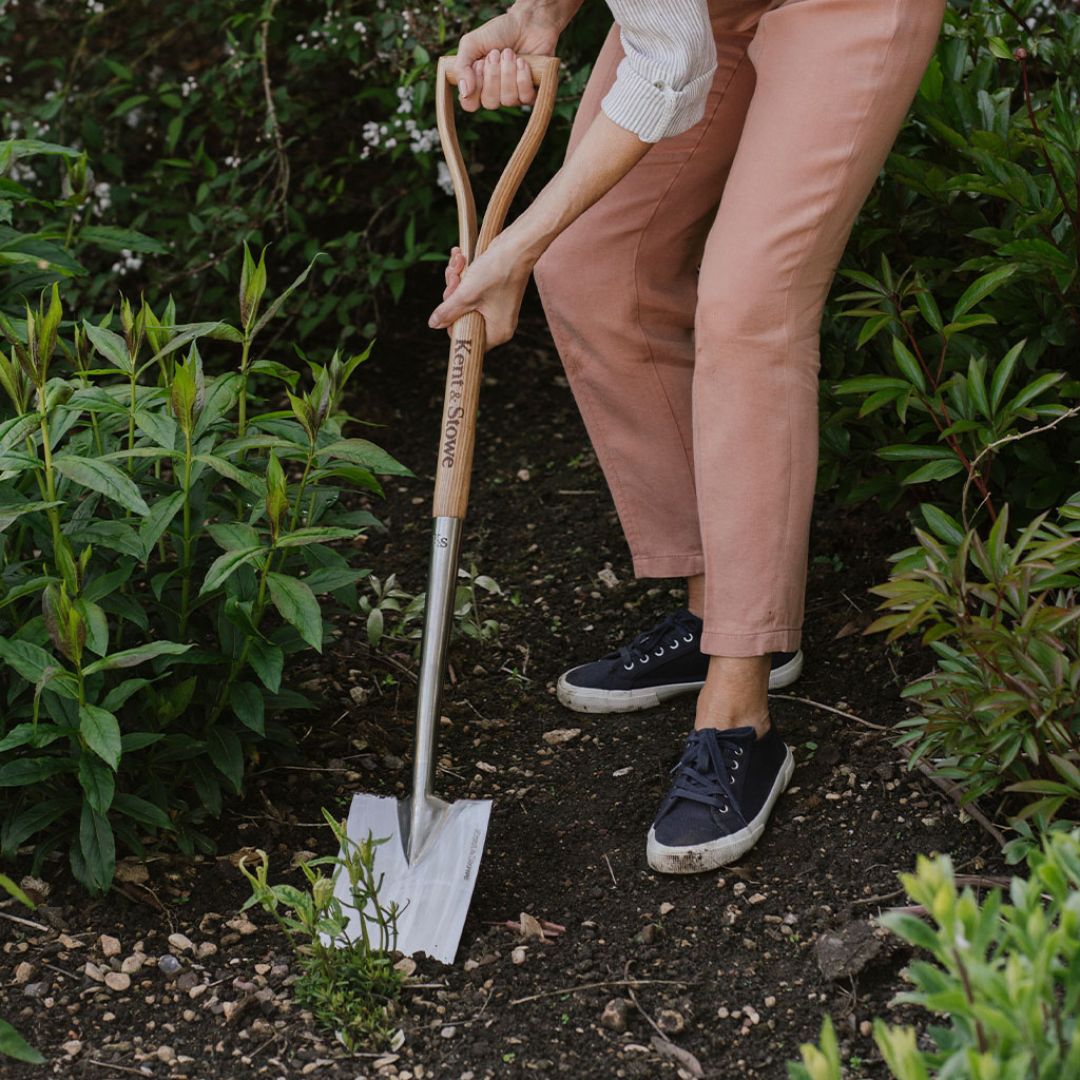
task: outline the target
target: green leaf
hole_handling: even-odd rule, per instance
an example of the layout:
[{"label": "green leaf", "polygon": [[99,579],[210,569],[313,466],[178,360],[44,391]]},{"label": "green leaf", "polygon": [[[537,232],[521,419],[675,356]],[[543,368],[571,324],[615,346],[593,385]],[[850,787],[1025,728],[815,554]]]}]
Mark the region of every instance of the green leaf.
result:
[{"label": "green leaf", "polygon": [[13,668],[21,676],[32,684],[37,684],[51,669],[58,669],[62,666],[48,653],[40,647],[29,642],[18,640],[10,641],[0,636],[0,658]]},{"label": "green leaf", "polygon": [[923,372],[916,357],[899,338],[893,337],[892,341],[893,355],[903,375],[922,393],[926,393],[926,384]]},{"label": "green leaf", "polygon": [[99,671],[133,667],[163,655],[180,655],[193,648],[193,644],[183,644],[165,641],[149,643],[109,655],[87,666],[84,670],[85,676]]},{"label": "green leaf", "polygon": [[212,524],[207,526],[208,531],[216,544],[226,552],[233,551],[250,550],[259,546],[261,542],[259,534],[255,528],[245,523],[239,522]]},{"label": "green leaf", "polygon": [[85,226],[80,229],[78,235],[80,242],[90,243],[105,250],[118,253],[124,250],[153,254],[166,254],[168,250],[161,242],[134,229],[105,225]]},{"label": "green leaf", "polygon": [[1014,264],[1006,264],[980,277],[967,288],[961,296],[954,308],[952,318],[954,322],[960,317],[992,293],[1016,273],[1018,266]]},{"label": "green leaf", "polygon": [[294,626],[304,640],[319,652],[322,648],[322,622],[319,602],[308,586],[298,579],[278,573],[269,573],[268,580],[272,602],[285,620]]},{"label": "green leaf", "polygon": [[252,639],[249,644],[248,660],[252,668],[267,689],[272,693],[277,693],[280,687],[283,670],[284,654],[280,648],[274,644],[257,639]]},{"label": "green leaf", "polygon": [[147,560],[158,542],[184,504],[184,493],[178,491],[155,502],[149,514],[140,525],[139,537],[143,547],[142,562]]},{"label": "green leaf", "polygon": [[261,547],[252,547],[235,551],[227,551],[216,559],[210,566],[200,591],[200,596],[218,588],[241,566],[251,561],[265,549]]},{"label": "green leaf", "polygon": [[94,809],[102,814],[106,815],[113,801],[115,790],[115,775],[96,755],[84,753],[80,757],[78,771],[79,781],[87,800]]},{"label": "green leaf", "polygon": [[72,803],[65,799],[49,798],[33,805],[13,817],[5,820],[0,838],[0,852],[6,857],[11,857],[18,848],[29,838],[47,827],[72,809]]},{"label": "green leaf", "polygon": [[208,466],[220,475],[239,484],[256,495],[263,496],[266,490],[266,483],[264,479],[249,471],[241,469],[228,460],[217,455],[207,454],[194,456],[194,460]]},{"label": "green leaf", "polygon": [[98,492],[133,513],[143,516],[149,515],[150,509],[143,499],[137,487],[129,477],[115,466],[93,458],[69,456],[59,456],[54,459],[53,465],[57,472],[84,487]]},{"label": "green leaf", "polygon": [[95,349],[103,358],[115,367],[124,372],[130,374],[133,369],[126,343],[123,337],[108,329],[84,321],[84,329],[88,338]]},{"label": "green leaf", "polygon": [[1011,348],[995,369],[992,377],[990,391],[990,398],[993,409],[996,412],[1002,400],[1023,349],[1028,341],[1024,338]]},{"label": "green leaf", "polygon": [[169,830],[173,829],[173,823],[164,810],[155,804],[147,800],[129,793],[121,793],[116,795],[113,801],[113,809],[145,826]]},{"label": "green leaf", "polygon": [[265,736],[264,697],[258,687],[250,683],[242,682],[232,684],[229,694],[230,705],[237,718],[248,728],[261,736]]},{"label": "green leaf", "polygon": [[60,501],[50,502],[33,502],[11,503],[0,506],[0,532],[2,532],[10,525],[20,517],[29,513],[43,512],[53,507],[62,505]]},{"label": "green leaf", "polygon": [[958,522],[947,513],[935,505],[928,503],[924,503],[919,505],[928,526],[937,538],[953,545],[959,545],[963,540],[964,534]]},{"label": "green leaf", "polygon": [[901,483],[905,485],[946,479],[962,471],[965,466],[957,459],[953,458],[952,460],[938,460],[928,462],[903,478]]},{"label": "green leaf", "polygon": [[357,530],[337,527],[311,527],[300,529],[280,537],[276,542],[277,548],[291,548],[316,543],[324,543],[337,540],[351,540],[357,536]]},{"label": "green leaf", "polygon": [[212,763],[230,782],[238,795],[241,791],[243,772],[243,754],[241,744],[236,734],[219,724],[211,733],[207,745],[208,752]]},{"label": "green leaf", "polygon": [[113,714],[97,706],[87,704],[79,706],[80,732],[88,747],[116,771],[121,755],[121,738],[118,722]]},{"label": "green leaf", "polygon": [[275,315],[291,294],[307,279],[317,260],[324,254],[319,251],[305,269],[269,306],[265,312],[258,320],[251,331],[251,336],[253,339]]},{"label": "green leaf", "polygon": [[317,459],[327,458],[344,460],[361,466],[376,474],[412,477],[413,473],[384,450],[368,440],[353,438],[338,441],[320,449],[316,455]]},{"label": "green leaf", "polygon": [[0,1054],[25,1063],[37,1065],[45,1063],[45,1058],[27,1043],[11,1024],[0,1018]]},{"label": "green leaf", "polygon": [[115,842],[111,826],[107,818],[85,803],[82,810],[79,834],[79,852],[82,858],[85,875],[84,883],[97,892],[105,892],[111,885],[115,870]]}]

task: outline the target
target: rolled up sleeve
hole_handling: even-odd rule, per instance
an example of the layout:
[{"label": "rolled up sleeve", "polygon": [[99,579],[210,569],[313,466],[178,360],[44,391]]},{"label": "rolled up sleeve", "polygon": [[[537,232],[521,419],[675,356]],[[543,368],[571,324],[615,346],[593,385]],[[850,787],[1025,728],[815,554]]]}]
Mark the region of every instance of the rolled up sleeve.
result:
[{"label": "rolled up sleeve", "polygon": [[612,121],[650,143],[680,134],[702,119],[717,60],[707,0],[607,0],[619,29],[625,55],[617,66],[615,82],[601,102],[601,109]]}]

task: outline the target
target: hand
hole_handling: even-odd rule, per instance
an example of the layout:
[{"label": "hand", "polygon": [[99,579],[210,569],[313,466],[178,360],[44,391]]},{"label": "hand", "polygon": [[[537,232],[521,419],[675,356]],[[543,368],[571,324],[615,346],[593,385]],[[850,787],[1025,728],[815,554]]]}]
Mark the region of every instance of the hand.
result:
[{"label": "hand", "polygon": [[443,301],[430,315],[428,325],[433,328],[445,328],[451,334],[454,321],[474,309],[484,315],[486,344],[490,348],[510,340],[516,329],[523,296],[531,273],[533,262],[516,243],[509,229],[494,239],[484,253],[467,266],[463,255],[458,247],[453,248],[445,273],[446,286],[443,293]]},{"label": "hand", "polygon": [[581,0],[563,0],[557,4],[528,5],[517,3],[506,12],[464,35],[460,40],[454,64],[462,107],[467,111],[533,103],[535,91],[528,67],[523,61],[519,62],[519,54],[553,55],[558,36]]}]

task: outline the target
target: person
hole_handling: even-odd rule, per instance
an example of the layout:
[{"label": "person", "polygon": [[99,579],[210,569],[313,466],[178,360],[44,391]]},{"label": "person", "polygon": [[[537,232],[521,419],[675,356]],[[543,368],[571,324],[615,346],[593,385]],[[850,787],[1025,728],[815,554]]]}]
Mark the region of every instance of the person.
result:
[{"label": "person", "polygon": [[[946,0],[607,0],[614,19],[582,94],[561,168],[526,209],[467,268],[459,248],[451,251],[443,296],[428,323],[444,329],[471,309],[484,314],[489,348],[512,338],[527,281],[533,275],[558,353],[614,501],[637,578],[687,578],[689,602],[614,652],[566,671],[559,680],[559,700],[573,709],[602,712],[643,708],[681,692],[697,692],[695,722],[647,836],[647,863],[664,873],[698,872],[731,862],[755,844],[794,769],[793,757],[769,716],[768,690],[798,676],[812,504],[817,468],[819,335],[826,296],[854,224],[907,115],[940,33]],[[467,110],[532,104],[536,94],[520,54],[549,54],[584,0],[516,0],[507,11],[461,37],[455,62],[460,103]]]}]

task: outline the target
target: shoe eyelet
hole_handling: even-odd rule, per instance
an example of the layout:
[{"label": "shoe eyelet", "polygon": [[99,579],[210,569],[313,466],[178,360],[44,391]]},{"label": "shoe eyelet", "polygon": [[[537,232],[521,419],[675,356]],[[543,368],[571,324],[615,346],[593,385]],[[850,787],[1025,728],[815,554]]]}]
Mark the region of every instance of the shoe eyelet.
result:
[{"label": "shoe eyelet", "polygon": [[739,767],[739,763],[740,762],[736,761],[732,763],[732,771],[737,771]]},{"label": "shoe eyelet", "polygon": [[736,756],[742,756],[745,750],[740,746],[736,746],[734,749]]},{"label": "shoe eyelet", "polygon": [[677,637],[668,647],[669,649],[674,650],[678,648],[681,643]]},{"label": "shoe eyelet", "polygon": [[665,649],[662,645],[658,649],[654,650],[653,656],[654,655],[658,657],[664,655]]},{"label": "shoe eyelet", "polygon": [[730,780],[730,781],[733,785],[735,782],[735,778],[733,774],[729,774]]},{"label": "shoe eyelet", "polygon": [[718,806],[717,809],[719,813],[724,814],[728,813],[729,809],[728,803],[727,805],[726,803],[721,806]]},{"label": "shoe eyelet", "polygon": [[633,662],[629,663],[631,664],[624,664],[623,666],[625,670],[632,670],[635,666]]},{"label": "shoe eyelet", "polygon": [[694,637],[692,632],[683,636],[682,640],[688,642],[693,641]]},{"label": "shoe eyelet", "polygon": [[649,662],[650,656],[646,654],[645,656],[639,657],[637,662],[643,664]]}]

